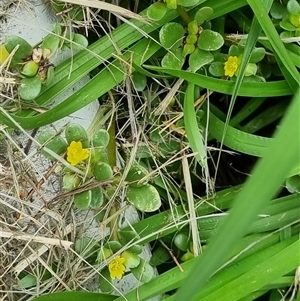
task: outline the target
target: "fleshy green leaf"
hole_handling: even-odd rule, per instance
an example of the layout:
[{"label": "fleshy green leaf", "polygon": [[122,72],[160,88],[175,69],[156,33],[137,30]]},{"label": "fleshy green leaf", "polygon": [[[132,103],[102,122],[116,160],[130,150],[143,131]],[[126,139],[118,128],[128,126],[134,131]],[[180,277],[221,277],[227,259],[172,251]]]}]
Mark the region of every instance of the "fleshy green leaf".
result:
[{"label": "fleshy green leaf", "polygon": [[48,58],[50,57],[58,50],[60,41],[60,37],[52,33],[48,35],[47,35],[44,39],[40,47],[43,49],[44,53],[50,52],[49,53],[47,57]]},{"label": "fleshy green leaf", "polygon": [[252,52],[249,60],[249,63],[257,63],[261,61],[264,57],[266,52],[265,49],[266,48],[260,47],[259,48],[255,48]]},{"label": "fleshy green leaf", "polygon": [[154,276],[154,271],[152,266],[150,266],[150,264],[143,259],[140,259],[140,262],[138,266],[130,269],[132,273],[136,278],[137,279],[142,282],[145,283],[149,282]]},{"label": "fleshy green leaf", "polygon": [[289,0],[287,4],[287,9],[289,13],[293,14],[300,13],[300,5],[297,0]]},{"label": "fleshy green leaf", "polygon": [[184,63],[184,59],[185,61],[183,54],[182,49],[178,48],[168,52],[163,58],[161,63],[163,68],[180,69],[181,69]]},{"label": "fleshy green leaf", "polygon": [[[80,34],[75,33],[73,38],[73,42],[72,47],[75,49],[80,49],[88,47],[88,41],[86,37]],[[77,44],[79,45],[76,45]]]},{"label": "fleshy green leaf", "polygon": [[38,75],[34,76],[36,77],[28,78],[23,78],[20,83],[19,92],[20,97],[24,100],[26,101],[30,101],[33,100],[40,94],[42,85],[41,81]]},{"label": "fleshy green leaf", "polygon": [[166,13],[168,9],[165,3],[161,2],[156,2],[152,4],[148,7],[147,14],[148,18],[154,21],[158,21],[163,18]]},{"label": "fleshy green leaf", "polygon": [[206,20],[208,20],[213,13],[213,9],[210,7],[201,7],[196,13],[194,18],[197,22],[198,26],[199,25],[203,24]]},{"label": "fleshy green leaf", "polygon": [[203,30],[200,35],[198,41],[198,47],[203,50],[209,51],[213,51],[217,50],[222,47],[223,43],[224,45],[224,40],[222,36],[222,35],[217,32],[207,29],[205,30]]},{"label": "fleshy green leaf", "polygon": [[79,209],[84,210],[88,209],[91,203],[92,199],[91,189],[86,191],[82,192],[74,195],[74,202],[75,206]]},{"label": "fleshy green leaf", "polygon": [[147,79],[146,76],[140,73],[136,72],[134,72],[132,76],[132,80],[135,88],[137,91],[143,91],[146,87],[147,83]]},{"label": "fleshy green leaf", "polygon": [[161,205],[161,201],[160,196],[158,192],[155,187],[149,184],[148,184],[138,187],[128,186],[126,193],[127,200],[139,210],[145,212],[150,212],[155,211],[159,209]]},{"label": "fleshy green leaf", "polygon": [[212,54],[208,51],[202,50],[198,48],[196,48],[196,50],[190,55],[189,60],[189,65],[192,71],[195,72],[205,65],[212,62],[214,59]]},{"label": "fleshy green leaf", "polygon": [[181,24],[173,22],[170,22],[166,24],[160,29],[159,36],[160,42],[163,47],[167,49],[171,49],[178,48],[182,42],[182,39],[185,33],[185,30]]},{"label": "fleshy green leaf", "polygon": [[4,45],[7,51],[10,53],[14,50],[15,47],[19,45],[19,47],[15,53],[11,62],[11,66],[13,67],[22,62],[23,58],[24,59],[32,53],[33,49],[31,45],[25,40],[18,36],[14,36],[14,35],[6,38]]},{"label": "fleshy green leaf", "polygon": [[90,206],[92,209],[96,209],[103,205],[104,199],[104,195],[103,191],[100,187],[96,187],[92,189],[91,190],[91,199]]},{"label": "fleshy green leaf", "polygon": [[286,6],[282,5],[280,2],[274,1],[270,10],[270,12],[271,16],[275,19],[280,20],[287,14],[287,11]]},{"label": "fleshy green leaf", "polygon": [[229,56],[236,56],[238,57],[241,53],[240,54],[240,49],[237,45],[234,45],[230,46],[228,53]]},{"label": "fleshy green leaf", "polygon": [[280,27],[287,31],[295,31],[296,29],[296,27],[289,22],[283,21],[280,22]]},{"label": "fleshy green leaf", "polygon": [[212,75],[216,77],[220,77],[224,76],[224,64],[220,62],[213,62],[209,67],[209,71]]}]

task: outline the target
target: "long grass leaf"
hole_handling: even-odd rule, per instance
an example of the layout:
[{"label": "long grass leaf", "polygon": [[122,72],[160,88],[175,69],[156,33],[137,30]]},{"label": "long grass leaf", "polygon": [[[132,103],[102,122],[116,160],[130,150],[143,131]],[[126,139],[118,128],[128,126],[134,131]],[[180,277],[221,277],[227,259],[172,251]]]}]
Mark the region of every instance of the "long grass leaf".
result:
[{"label": "long grass leaf", "polygon": [[[292,102],[270,146],[263,159],[259,161],[254,169],[253,174],[246,183],[244,188],[237,197],[228,217],[225,222],[212,239],[202,256],[199,256],[192,271],[188,276],[183,285],[176,293],[175,301],[188,300],[194,300],[195,294],[204,287],[207,281],[220,266],[228,255],[232,246],[248,230],[251,223],[265,206],[266,204],[278,190],[291,169],[300,158],[300,128],[294,125],[294,120],[299,120],[300,116],[299,106],[300,104],[300,89],[299,89]],[[289,149],[285,150],[282,145],[289,145]],[[275,166],[275,162],[280,162],[280,164]],[[268,179],[268,184],[266,185],[265,179]],[[255,190],[255,198],[253,193]]]},{"label": "long grass leaf", "polygon": [[[296,93],[295,88],[296,87],[298,88],[300,84],[300,76],[298,71],[290,59],[287,51],[276,30],[272,21],[268,15],[263,3],[261,0],[246,0],[251,7],[254,13],[269,41],[271,44],[274,51],[278,56],[282,63],[290,74],[293,79],[294,79],[295,83],[291,84],[290,86],[294,93]],[[290,84],[290,79],[288,83]]]},{"label": "long grass leaf", "polygon": [[202,167],[206,166],[207,155],[206,152],[203,141],[203,137],[200,132],[199,128],[194,107],[194,84],[189,84],[187,88],[185,93],[184,106],[184,124],[188,140],[190,145],[192,149],[196,154],[195,156],[198,161]]},{"label": "long grass leaf", "polygon": [[[187,81],[206,89],[225,94],[232,95],[234,88],[234,82],[227,81],[210,77],[203,75],[181,70],[170,69],[158,67],[150,66],[146,66],[148,69],[155,70],[172,75],[186,80]],[[272,82],[243,82],[240,87],[238,94],[239,96],[254,97],[272,97],[281,96],[292,95],[293,93],[286,81],[274,81]]]}]

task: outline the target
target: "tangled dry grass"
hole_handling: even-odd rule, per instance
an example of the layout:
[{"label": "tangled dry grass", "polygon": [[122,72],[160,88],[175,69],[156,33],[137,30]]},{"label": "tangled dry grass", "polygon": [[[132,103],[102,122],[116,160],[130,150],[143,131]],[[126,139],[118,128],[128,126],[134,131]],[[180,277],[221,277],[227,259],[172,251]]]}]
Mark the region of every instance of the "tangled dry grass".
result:
[{"label": "tangled dry grass", "polygon": [[[2,142],[0,154],[0,273],[0,292],[1,300],[30,300],[35,296],[44,292],[64,290],[73,290],[85,287],[89,279],[88,275],[93,269],[84,259],[71,248],[76,238],[87,234],[86,230],[93,231],[90,218],[82,214],[78,217],[79,212],[73,207],[71,197],[60,198],[55,202],[50,201],[60,192],[59,178],[51,165],[45,166],[45,160],[39,161],[41,157],[36,155],[31,158],[23,152],[22,148],[12,144],[10,135],[6,132],[7,136]],[[93,236],[100,239],[105,231],[94,228]]]}]

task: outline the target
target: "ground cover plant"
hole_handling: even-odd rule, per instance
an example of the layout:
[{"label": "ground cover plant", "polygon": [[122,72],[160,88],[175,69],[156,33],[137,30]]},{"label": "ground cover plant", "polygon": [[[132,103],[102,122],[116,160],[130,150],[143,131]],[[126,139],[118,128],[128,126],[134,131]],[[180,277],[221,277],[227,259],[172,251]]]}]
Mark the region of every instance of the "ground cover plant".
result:
[{"label": "ground cover plant", "polygon": [[[238,0],[218,1],[212,0],[120,1],[117,5],[98,1],[53,0],[45,2],[60,19],[39,44],[33,46],[20,36],[9,36],[0,46],[1,93],[0,106],[1,138],[0,185],[0,296],[9,300],[144,300],[157,296],[160,300],[244,300],[299,300],[300,264],[299,230],[300,220],[300,74],[300,3],[296,0]],[[51,165],[36,184],[26,177],[29,168],[23,164],[34,154],[22,149],[15,142],[20,132],[27,135],[37,154]],[[49,129],[49,125],[97,100],[100,108],[88,130],[81,126],[79,120],[59,128]],[[93,222],[109,231],[100,239],[87,234],[78,222],[70,231],[67,226],[78,214],[85,214],[85,231]],[[123,294],[115,285],[127,275],[131,275],[139,281],[138,287]],[[88,74],[89,80],[76,91],[59,103],[54,100]],[[56,196],[48,199],[40,187],[51,187],[51,176],[59,180],[60,188]],[[75,50],[71,58],[55,66],[51,59],[64,48]],[[139,214],[139,221],[120,226],[127,208],[135,208]],[[43,200],[43,205],[32,215],[33,196]],[[143,245],[151,245],[152,257],[148,260],[143,257]],[[89,281],[93,283],[93,290],[85,284]],[[31,224],[21,220],[28,217]]]}]

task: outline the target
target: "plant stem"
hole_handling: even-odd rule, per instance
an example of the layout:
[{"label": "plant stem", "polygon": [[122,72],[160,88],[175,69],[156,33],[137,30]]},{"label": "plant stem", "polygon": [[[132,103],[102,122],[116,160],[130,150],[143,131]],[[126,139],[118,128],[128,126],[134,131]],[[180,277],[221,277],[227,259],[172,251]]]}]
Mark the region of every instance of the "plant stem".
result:
[{"label": "plant stem", "polygon": [[190,23],[191,21],[191,19],[189,15],[183,6],[179,5],[177,7],[177,11],[178,13],[186,24]]}]

